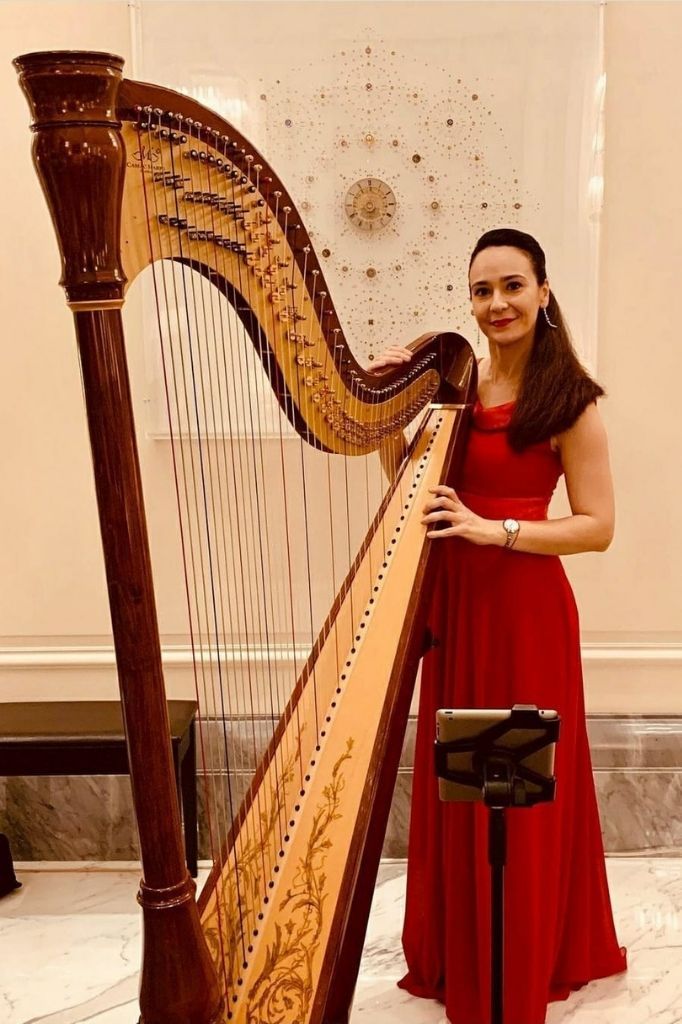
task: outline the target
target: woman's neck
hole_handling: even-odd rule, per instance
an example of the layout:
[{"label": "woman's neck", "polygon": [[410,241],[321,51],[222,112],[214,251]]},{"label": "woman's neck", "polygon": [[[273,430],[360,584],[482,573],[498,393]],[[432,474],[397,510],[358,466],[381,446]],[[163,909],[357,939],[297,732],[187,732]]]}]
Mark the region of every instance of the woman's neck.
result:
[{"label": "woman's neck", "polygon": [[521,382],[526,364],[529,358],[531,346],[499,346],[489,341],[489,354],[488,377],[492,386],[509,386],[517,390]]}]

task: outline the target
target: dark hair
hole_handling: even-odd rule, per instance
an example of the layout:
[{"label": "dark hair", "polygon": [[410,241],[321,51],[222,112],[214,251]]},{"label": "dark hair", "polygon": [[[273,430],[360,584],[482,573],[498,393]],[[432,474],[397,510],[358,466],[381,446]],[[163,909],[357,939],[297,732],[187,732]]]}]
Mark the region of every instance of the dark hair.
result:
[{"label": "dark hair", "polygon": [[[550,290],[547,314],[554,327],[549,326],[543,313],[538,315],[532,348],[524,372],[509,428],[508,437],[511,447],[518,451],[556,435],[570,428],[588,405],[605,394],[603,388],[592,379],[580,362],[574,349],[568,329],[555,296]],[[515,229],[503,228],[486,232],[477,242],[470,259],[469,270],[477,254],[488,247],[509,246],[525,252],[530,259],[537,282],[541,285],[547,280],[545,253],[534,237]]]}]

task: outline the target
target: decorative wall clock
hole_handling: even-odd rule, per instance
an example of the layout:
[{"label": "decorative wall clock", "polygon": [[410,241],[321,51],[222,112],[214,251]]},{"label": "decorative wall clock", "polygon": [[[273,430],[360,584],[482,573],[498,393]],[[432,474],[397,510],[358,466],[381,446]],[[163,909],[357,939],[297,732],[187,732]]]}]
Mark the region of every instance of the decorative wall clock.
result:
[{"label": "decorative wall clock", "polygon": [[362,230],[375,231],[385,227],[394,215],[396,208],[396,197],[389,185],[377,178],[368,177],[355,182],[347,192],[345,200],[345,210],[348,218],[352,224]]}]

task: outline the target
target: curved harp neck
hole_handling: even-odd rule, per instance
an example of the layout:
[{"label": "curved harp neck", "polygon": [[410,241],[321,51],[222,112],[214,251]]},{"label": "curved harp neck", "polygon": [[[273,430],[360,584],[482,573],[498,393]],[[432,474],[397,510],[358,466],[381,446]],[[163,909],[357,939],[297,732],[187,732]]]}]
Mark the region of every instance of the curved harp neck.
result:
[{"label": "curved harp neck", "polygon": [[[171,90],[122,79],[123,59],[109,54],[69,51],[26,55],[14,61],[33,116],[34,158],[54,221],[62,258],[62,284],[74,312],[121,307],[127,287],[147,265],[167,259],[198,271],[225,296],[249,334],[281,406],[298,432],[315,447],[349,456],[395,447],[394,439],[429,401],[465,401],[471,375],[462,339],[453,334],[432,335],[414,342],[414,360],[407,368],[372,376],[356,361],[346,341],[319,262],[290,195],[269,164],[232,125],[194,101]],[[83,196],[88,196],[88,237],[80,230]]]},{"label": "curved harp neck", "polygon": [[251,338],[281,406],[299,433],[316,448],[355,456],[384,448],[432,399],[463,401],[471,372],[462,366],[462,339],[450,334],[425,336],[414,344],[415,357],[410,367],[379,376],[366,372],[354,357],[345,338],[318,259],[289,193],[267,161],[232,125],[191,99],[161,87],[123,80],[118,108],[128,155],[123,227],[126,272],[131,282],[144,266],[159,259],[170,259],[199,271],[228,298]]}]

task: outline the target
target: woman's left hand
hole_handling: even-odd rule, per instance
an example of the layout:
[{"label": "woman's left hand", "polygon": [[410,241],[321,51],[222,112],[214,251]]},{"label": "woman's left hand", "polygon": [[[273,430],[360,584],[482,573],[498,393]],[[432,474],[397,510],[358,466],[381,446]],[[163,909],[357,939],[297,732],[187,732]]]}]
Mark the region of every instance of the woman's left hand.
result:
[{"label": "woman's left hand", "polygon": [[[478,545],[495,544],[501,528],[497,522],[485,519],[475,514],[461,502],[453,488],[444,485],[429,489],[434,496],[423,508],[424,516],[421,522],[429,527],[426,536],[432,539],[438,539],[450,537],[460,537]],[[443,527],[435,528],[436,523],[445,523]]]}]

